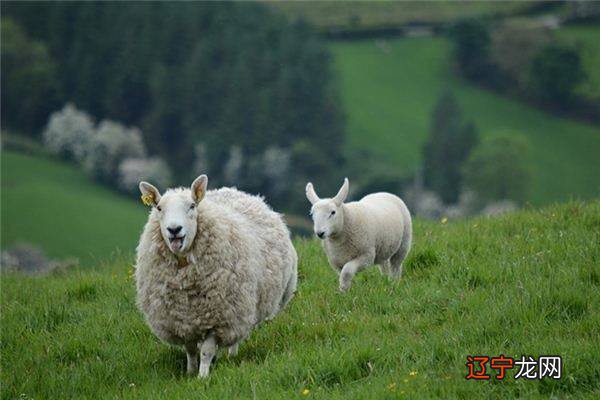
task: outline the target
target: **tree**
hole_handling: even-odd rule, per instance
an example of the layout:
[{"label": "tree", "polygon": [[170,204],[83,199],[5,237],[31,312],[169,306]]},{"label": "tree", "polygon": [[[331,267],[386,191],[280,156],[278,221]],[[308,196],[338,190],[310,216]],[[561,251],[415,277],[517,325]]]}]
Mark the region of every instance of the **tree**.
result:
[{"label": "tree", "polygon": [[465,75],[468,79],[482,80],[486,79],[489,66],[489,58],[490,36],[488,28],[483,22],[475,20],[466,20],[457,23],[450,32],[450,36],[454,44],[454,55],[461,73]]},{"label": "tree", "polygon": [[463,124],[460,108],[454,96],[450,93],[445,93],[439,99],[434,109],[430,136],[423,149],[423,171],[424,185],[428,188],[435,191],[447,204],[456,202],[461,191],[462,179],[462,165],[469,155],[471,150],[478,142],[478,133],[474,123]]},{"label": "tree", "polygon": [[549,28],[536,24],[530,24],[524,23],[521,19],[513,22],[509,21],[505,22],[493,31],[490,52],[490,59],[507,78],[515,82],[520,90],[525,90],[530,77],[530,72],[532,61],[542,48],[552,40],[551,32]]},{"label": "tree", "polygon": [[[149,155],[159,157],[169,164],[175,184],[184,184],[194,177],[195,149],[201,142],[205,151],[204,164],[210,172],[212,184],[222,184],[225,179],[223,172],[231,147],[238,146],[245,163],[260,163],[266,149],[272,146],[289,155],[291,179],[282,182],[290,186],[298,177],[307,175],[305,164],[297,162],[293,147],[298,141],[322,149],[324,156],[317,171],[319,175],[330,176],[339,164],[344,143],[344,123],[328,48],[310,26],[300,20],[289,22],[262,4],[241,2],[209,3],[180,3],[156,2],[147,4],[98,2],[29,4],[2,2],[2,12],[20,22],[33,37],[46,42],[58,64],[58,81],[63,102],[72,101],[99,120],[110,119],[131,126],[141,126]],[[286,188],[264,190],[265,182],[272,186],[276,180],[249,180],[235,183],[241,189],[271,193],[286,193]]]},{"label": "tree", "polygon": [[480,201],[487,202],[499,200],[512,200],[518,202],[524,202],[527,198],[530,179],[530,171],[525,161],[527,150],[526,142],[521,139],[510,136],[503,136],[484,141],[475,148],[463,168],[465,186],[476,193]]},{"label": "tree", "polygon": [[51,114],[49,121],[42,135],[45,146],[54,154],[69,161],[75,161],[81,163],[88,156],[90,145],[96,134],[94,123],[90,116],[86,113],[77,109],[71,104],[66,104],[61,110]]},{"label": "tree", "polygon": [[574,48],[557,44],[552,44],[543,48],[534,59],[531,68],[530,80],[532,88],[540,99],[556,104],[568,104],[572,99],[575,88],[587,78],[583,68],[579,52]]},{"label": "tree", "polygon": [[1,58],[1,83],[2,123],[3,127],[9,127],[32,136],[39,135],[39,130],[44,124],[50,112],[56,108],[57,90],[55,78],[56,66],[45,45],[40,42],[30,39],[15,21],[3,17],[1,21],[1,32],[2,42],[0,60]]}]

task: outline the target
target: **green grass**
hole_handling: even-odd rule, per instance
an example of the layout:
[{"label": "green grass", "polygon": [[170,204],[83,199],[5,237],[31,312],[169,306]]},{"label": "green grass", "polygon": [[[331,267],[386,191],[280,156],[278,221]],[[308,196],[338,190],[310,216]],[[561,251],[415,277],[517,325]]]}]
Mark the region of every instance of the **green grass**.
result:
[{"label": "green grass", "polygon": [[589,77],[588,81],[579,88],[579,93],[590,98],[600,101],[600,25],[574,25],[564,27],[557,31],[558,37],[580,48],[581,52],[584,69]]},{"label": "green grass", "polygon": [[93,183],[80,171],[69,165],[39,156],[26,155],[3,150],[1,164],[1,204],[1,244],[3,249],[17,242],[28,242],[41,246],[50,256],[60,258],[73,256],[78,257],[83,264],[96,264],[95,260],[121,251],[130,252],[134,249],[145,220],[146,212],[142,206],[129,199]]},{"label": "green grass", "polygon": [[375,41],[333,42],[331,46],[335,59],[336,68],[340,75],[341,93],[348,120],[349,149],[369,149],[386,161],[401,174],[413,172],[420,161],[422,145],[428,135],[432,109],[440,94],[448,89],[455,93],[467,119],[475,121],[483,138],[506,133],[523,136],[529,143],[529,152],[526,156],[532,171],[530,202],[539,205],[571,198],[592,198],[600,195],[600,185],[597,177],[598,157],[600,150],[600,128],[546,114],[521,102],[509,99],[468,84],[456,78],[450,67],[450,45],[444,38],[406,38],[379,42],[377,46]]},{"label": "green grass", "polygon": [[[294,241],[299,253],[300,282],[298,292],[285,312],[253,333],[235,358],[220,357],[206,381],[184,376],[185,356],[184,351],[166,346],[152,335],[135,306],[135,294],[129,257],[113,263],[39,278],[2,274],[1,306],[2,398],[216,398],[321,398],[325,399],[370,398],[597,398],[600,394],[600,353],[597,346],[600,323],[600,201],[588,203],[572,203],[490,219],[451,221],[446,224],[416,222],[415,243],[399,285],[386,280],[374,267],[357,276],[349,293],[337,294],[337,275],[329,268],[319,244],[313,240]],[[466,381],[466,356],[483,354],[492,356],[559,355],[564,359],[562,380],[514,380],[514,370],[501,382]],[[300,393],[305,389],[311,391],[307,397]]]},{"label": "green grass", "polygon": [[533,3],[511,1],[497,2],[486,1],[466,2],[455,2],[379,1],[348,1],[344,2],[336,1],[277,1],[265,3],[290,18],[304,17],[319,29],[332,29],[355,30],[394,27],[409,23],[449,23],[463,18],[484,17],[507,15],[525,11],[532,8]]}]

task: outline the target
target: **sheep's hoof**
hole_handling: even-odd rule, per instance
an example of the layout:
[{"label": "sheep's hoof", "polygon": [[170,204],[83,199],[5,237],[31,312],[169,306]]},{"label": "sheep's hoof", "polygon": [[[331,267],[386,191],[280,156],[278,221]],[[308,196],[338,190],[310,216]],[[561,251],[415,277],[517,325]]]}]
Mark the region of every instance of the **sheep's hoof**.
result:
[{"label": "sheep's hoof", "polygon": [[228,356],[231,357],[236,356],[238,352],[238,349],[239,347],[237,343],[228,348]]},{"label": "sheep's hoof", "polygon": [[338,289],[340,293],[346,293],[350,287],[350,284],[348,283],[346,284],[340,284],[339,289]]}]

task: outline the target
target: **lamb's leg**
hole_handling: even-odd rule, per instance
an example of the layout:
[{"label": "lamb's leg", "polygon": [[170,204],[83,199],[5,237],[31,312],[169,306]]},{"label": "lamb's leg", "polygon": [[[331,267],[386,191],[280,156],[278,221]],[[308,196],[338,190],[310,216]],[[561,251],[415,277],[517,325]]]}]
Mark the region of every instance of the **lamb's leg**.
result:
[{"label": "lamb's leg", "polygon": [[204,378],[208,376],[210,368],[211,363],[217,351],[217,346],[215,337],[211,333],[205,340],[201,345],[200,356],[200,360],[199,377]]},{"label": "lamb's leg", "polygon": [[186,343],[184,347],[186,351],[187,357],[187,374],[192,375],[196,374],[198,370],[198,348],[197,343]]},{"label": "lamb's leg", "polygon": [[346,263],[342,269],[340,273],[339,280],[339,291],[344,292],[350,288],[352,279],[356,273],[361,271],[367,266],[372,264],[374,256],[365,256],[359,257]]}]

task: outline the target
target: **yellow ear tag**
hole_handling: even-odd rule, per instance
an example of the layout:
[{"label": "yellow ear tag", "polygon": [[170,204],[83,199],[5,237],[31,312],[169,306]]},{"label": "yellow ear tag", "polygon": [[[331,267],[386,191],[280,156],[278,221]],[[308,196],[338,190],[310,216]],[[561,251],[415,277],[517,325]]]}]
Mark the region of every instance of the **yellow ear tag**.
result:
[{"label": "yellow ear tag", "polygon": [[142,202],[145,206],[149,206],[153,205],[154,200],[154,196],[148,193],[147,194],[143,194],[141,197]]}]

